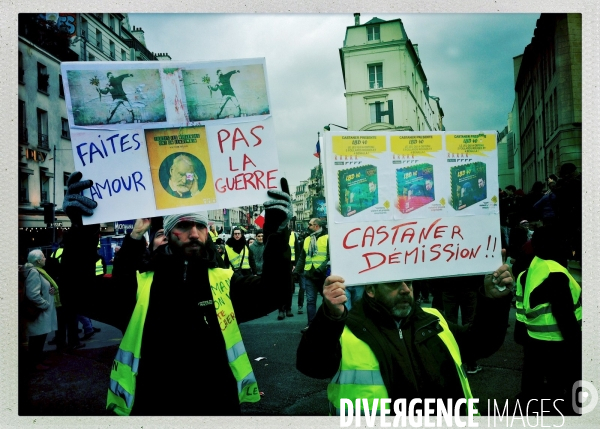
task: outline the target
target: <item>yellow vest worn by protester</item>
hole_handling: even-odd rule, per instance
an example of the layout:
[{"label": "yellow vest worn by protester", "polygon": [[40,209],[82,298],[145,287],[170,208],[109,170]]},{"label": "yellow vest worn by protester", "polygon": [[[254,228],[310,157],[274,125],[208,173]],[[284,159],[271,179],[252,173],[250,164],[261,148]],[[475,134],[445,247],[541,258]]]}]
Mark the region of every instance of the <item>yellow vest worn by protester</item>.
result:
[{"label": "yellow vest worn by protester", "polygon": [[521,284],[521,280],[522,276],[525,271],[524,271],[519,274],[517,279],[515,293],[516,318],[516,320],[523,323],[527,323],[525,312],[523,305],[523,287]]},{"label": "yellow vest worn by protester", "polygon": [[[138,273],[137,302],[130,321],[113,362],[107,399],[107,409],[112,410],[118,415],[130,415],[135,400],[136,380],[139,364],[141,358],[140,351],[145,320],[149,303],[150,291],[154,272],[146,272],[142,274]],[[246,352],[236,318],[232,317],[232,321],[221,331],[225,341],[227,355],[230,368],[237,382],[238,390],[238,397],[240,402],[258,402],[260,398],[257,384],[252,367]],[[216,268],[208,270],[210,284],[214,302],[220,302],[219,313],[234,314],[234,310],[229,297],[230,280],[233,274],[233,270]]]},{"label": "yellow vest worn by protester", "polygon": [[291,251],[291,261],[295,261],[296,260],[295,255],[295,250],[296,236],[294,231],[291,231],[290,233],[289,244]]},{"label": "yellow vest worn by protester", "polygon": [[[330,411],[330,415],[340,415],[340,399],[350,399],[354,405],[357,398],[368,398],[371,406],[374,398],[389,398],[380,370],[379,363],[375,355],[368,345],[353,334],[348,327],[344,327],[340,340],[342,357],[339,370],[333,378],[327,389]],[[449,351],[454,361],[459,379],[461,383],[465,399],[473,398],[467,377],[463,367],[459,348],[454,337],[449,328],[446,321],[438,311],[432,308],[421,308],[426,312],[438,317],[440,325],[443,329],[438,335]]]},{"label": "yellow vest worn by protester", "polygon": [[305,239],[303,248],[306,256],[304,270],[306,271],[310,271],[311,267],[319,268],[327,259],[327,251],[328,235],[324,234],[319,237],[316,242],[317,246],[317,252],[313,256],[309,256],[309,249],[311,238],[310,236]]},{"label": "yellow vest worn by protester", "polygon": [[[234,269],[250,269],[249,258],[249,251],[247,246],[244,246],[244,248],[240,254],[236,253],[230,246],[227,245],[225,246],[229,261],[231,265]],[[243,259],[241,258],[243,254]]]},{"label": "yellow vest worn by protester", "polygon": [[51,255],[51,258],[55,258],[58,259],[59,262],[61,262],[61,257],[64,249],[62,247],[58,247]]},{"label": "yellow vest worn by protester", "polygon": [[[104,270],[101,258],[96,261],[95,268],[95,274],[96,276],[100,276],[104,275]],[[101,244],[99,242],[97,248],[99,249],[101,248]]]},{"label": "yellow vest worn by protester", "polygon": [[533,290],[537,287],[553,272],[560,272],[565,274],[569,280],[569,285],[573,302],[573,309],[576,318],[580,325],[582,321],[581,287],[577,282],[570,274],[566,268],[554,261],[535,257],[527,271],[526,286],[523,292],[523,307],[528,335],[535,339],[547,341],[562,341],[563,337],[558,326],[555,318],[552,313],[552,306],[547,302],[539,305],[534,308],[530,308],[530,296]]}]

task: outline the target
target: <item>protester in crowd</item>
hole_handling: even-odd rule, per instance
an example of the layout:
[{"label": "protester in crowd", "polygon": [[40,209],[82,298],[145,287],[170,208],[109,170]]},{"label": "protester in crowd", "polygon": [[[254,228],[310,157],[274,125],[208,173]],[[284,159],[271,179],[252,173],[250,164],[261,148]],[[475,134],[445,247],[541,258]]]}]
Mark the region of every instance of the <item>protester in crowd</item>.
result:
[{"label": "protester in crowd", "polygon": [[559,173],[559,179],[554,190],[558,198],[558,202],[557,206],[558,210],[557,216],[560,227],[567,231],[567,238],[573,254],[569,258],[581,262],[582,246],[582,177],[573,163],[566,163],[561,166]]},{"label": "protester in crowd", "polygon": [[317,294],[322,293],[323,284],[329,263],[329,245],[328,234],[324,231],[325,222],[317,218],[313,218],[308,222],[308,227],[311,232],[305,239],[294,271],[300,273],[306,294],[308,323],[306,327],[302,329],[302,333],[306,332],[316,313]]},{"label": "protester in crowd", "polygon": [[239,271],[242,275],[247,275],[252,273],[249,261],[249,251],[245,236],[240,227],[234,227],[232,235],[225,243],[225,262],[229,264],[234,271]]},{"label": "protester in crowd", "polygon": [[[524,346],[524,358],[520,399],[526,401],[537,399],[538,406],[541,400],[546,399],[565,415],[574,413],[571,403],[571,396],[574,384],[582,378],[582,292],[581,287],[567,270],[567,260],[569,253],[568,239],[565,233],[558,228],[545,226],[536,230],[531,241],[535,256],[527,269],[519,275],[516,285],[517,309],[517,322],[515,328],[515,341]],[[558,366],[555,359],[560,359]]]},{"label": "protester in crowd", "polygon": [[263,255],[265,244],[263,241],[264,234],[262,229],[259,229],[256,234],[256,240],[252,242],[249,246],[249,261],[253,275],[262,275]]},{"label": "protester in crowd", "polygon": [[58,286],[43,268],[47,259],[40,249],[34,249],[29,254],[23,270],[23,275],[25,279],[25,307],[28,316],[25,320],[25,331],[28,337],[28,345],[31,368],[42,371],[51,368],[43,363],[43,350],[47,334],[58,329],[56,310],[56,306],[60,306],[60,299],[58,293]]},{"label": "protester in crowd", "polygon": [[[295,269],[297,257],[300,255],[301,249],[300,243],[297,237],[297,233],[292,228],[292,223],[287,227],[290,228],[290,235],[289,244],[291,255],[291,261],[290,268],[292,272],[292,284],[290,290],[289,300],[286,300],[283,310],[288,314],[289,311],[291,315],[292,302],[293,296],[296,288],[295,284],[300,282],[299,276]],[[298,299],[297,303],[298,307],[298,314],[303,314],[304,296],[304,290],[300,284],[299,284]],[[295,221],[295,217],[291,220]],[[294,316],[292,315],[287,317]]]},{"label": "protester in crowd", "polygon": [[[244,276],[229,269],[220,268],[215,248],[208,234],[206,214],[196,213],[171,215],[164,218],[164,230],[169,242],[157,248],[147,271],[132,282],[126,271],[135,272],[143,259],[144,245],[141,238],[150,226],[150,219],[138,219],[131,234],[125,236],[112,278],[94,276],[94,237],[99,225],[82,225],[82,215],[91,215],[97,203],[78,194],[92,185],[90,180],[81,181],[81,173],[73,173],[67,181],[68,190],[63,207],[73,225],[66,237],[63,259],[67,283],[78,284],[80,311],[96,320],[113,325],[125,332],[112,368],[107,407],[122,415],[239,415],[241,402],[257,402],[260,396],[250,362],[244,348],[238,324],[267,314],[275,310],[290,281],[287,223],[291,217],[291,205],[286,182],[282,178],[282,186],[286,191],[269,190],[267,194],[273,199],[265,202],[263,276]],[[170,362],[185,370],[183,375],[167,370]],[[86,299],[101,290],[97,300]]]},{"label": "protester in crowd", "polygon": [[219,234],[214,223],[211,223],[209,229],[209,234],[212,240],[215,241],[216,241],[219,235]]},{"label": "protester in crowd", "polygon": [[45,267],[46,272],[54,279],[56,284],[60,285],[61,295],[61,306],[56,308],[57,316],[57,324],[58,328],[55,333],[55,337],[47,343],[50,345],[55,345],[57,350],[73,350],[83,348],[86,344],[80,341],[77,315],[74,308],[74,303],[72,297],[73,293],[68,286],[63,287],[61,278],[62,268],[62,254],[64,249],[61,243],[57,249],[47,259]]},{"label": "protester in crowd", "polygon": [[481,282],[475,318],[471,324],[462,327],[449,322],[435,309],[421,308],[414,300],[411,282],[400,281],[366,285],[362,300],[349,312],[346,308],[345,279],[331,275],[325,280],[324,301],[309,328],[303,336],[297,351],[297,367],[303,374],[316,378],[333,378],[327,390],[331,414],[335,415],[341,411],[340,400],[344,398],[353,402],[360,397],[368,399],[371,407],[373,398],[405,399],[407,403],[414,399],[436,398],[457,400],[472,397],[466,374],[462,371],[462,362],[467,359],[473,360],[491,355],[502,345],[506,332],[513,282],[509,267],[504,264]]},{"label": "protester in crowd", "polygon": [[540,181],[535,181],[529,193],[525,195],[523,199],[523,203],[522,214],[523,218],[528,220],[531,222],[535,222],[540,220],[539,212],[533,207],[544,195],[544,183]]}]

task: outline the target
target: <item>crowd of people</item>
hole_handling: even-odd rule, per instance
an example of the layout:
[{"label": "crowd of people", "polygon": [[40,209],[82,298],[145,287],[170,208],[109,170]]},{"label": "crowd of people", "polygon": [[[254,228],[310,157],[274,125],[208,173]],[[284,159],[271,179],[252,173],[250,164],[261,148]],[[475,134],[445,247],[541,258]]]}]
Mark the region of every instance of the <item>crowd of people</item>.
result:
[{"label": "crowd of people", "polygon": [[571,163],[563,163],[559,170],[558,175],[552,174],[546,177],[545,183],[537,180],[527,194],[513,185],[506,186],[504,190],[500,190],[500,219],[502,234],[502,246],[508,250],[508,254],[513,263],[517,263],[517,274],[529,265],[533,257],[530,241],[533,231],[540,226],[554,226],[565,232],[570,253],[569,260],[581,262],[582,256],[582,178],[575,165]]},{"label": "crowd of people", "polygon": [[[265,208],[265,224],[251,243],[240,226],[232,228],[232,236],[224,241],[204,213],[175,214],[159,218],[138,219],[114,258],[112,275],[107,277],[98,253],[99,225],[83,225],[82,217],[91,215],[97,204],[80,193],[92,185],[78,173],[71,174],[63,208],[73,223],[61,246],[51,257],[59,266],[49,274],[44,268],[47,260],[42,252],[34,249],[20,270],[23,333],[28,339],[30,368],[40,372],[48,368],[42,352],[48,334],[54,331],[56,347],[83,348],[78,332],[78,317],[84,327],[84,338],[91,336],[87,318],[115,326],[124,333],[109,378],[106,407],[119,415],[240,415],[240,403],[261,400],[256,381],[238,324],[276,312],[278,321],[294,316],[291,303],[298,284],[297,310],[308,317],[297,350],[297,370],[310,377],[331,379],[327,394],[332,416],[341,413],[341,399],[378,398],[403,399],[433,398],[450,399],[472,398],[468,376],[482,371],[476,360],[495,354],[505,340],[511,301],[516,300],[517,324],[514,339],[525,348],[521,399],[563,399],[562,414],[573,414],[568,398],[573,382],[581,379],[581,287],[567,270],[567,260],[577,256],[576,224],[573,192],[580,177],[569,165],[561,167],[560,178],[549,176],[547,192],[537,184],[528,195],[521,195],[510,185],[500,201],[503,235],[503,260],[511,256],[515,271],[505,262],[490,274],[414,281],[399,279],[395,282],[346,287],[345,280],[331,272],[329,260],[329,236],[324,219],[312,218],[304,234],[292,231],[292,209],[287,182],[282,178],[282,190],[269,190]],[[568,370],[557,375],[551,364],[540,365],[547,353],[563,356],[569,351]],[[171,364],[187,370],[183,378],[167,370]],[[420,305],[429,301],[430,292],[433,296],[431,308]],[[188,389],[190,385],[207,386],[211,389]],[[525,264],[523,254],[528,248],[530,260]],[[317,306],[318,295],[322,295],[322,306]],[[531,223],[541,222],[533,232]],[[568,221],[572,228],[560,228]]]}]

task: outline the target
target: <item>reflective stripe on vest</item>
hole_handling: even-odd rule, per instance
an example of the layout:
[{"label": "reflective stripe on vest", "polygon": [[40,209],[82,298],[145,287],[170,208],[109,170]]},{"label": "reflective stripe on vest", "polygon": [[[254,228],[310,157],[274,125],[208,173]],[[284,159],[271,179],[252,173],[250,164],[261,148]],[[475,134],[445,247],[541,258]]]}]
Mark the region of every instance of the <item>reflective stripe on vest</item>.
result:
[{"label": "reflective stripe on vest", "polygon": [[304,271],[310,271],[311,267],[317,268],[323,264],[327,259],[327,251],[328,235],[326,234],[320,236],[317,240],[317,253],[311,257],[309,254],[309,250],[311,238],[310,236],[305,239],[304,244],[304,249],[306,257],[305,262]]},{"label": "reflective stripe on vest", "polygon": [[291,231],[290,235],[289,244],[291,252],[291,261],[295,261],[295,249],[296,237],[294,231]]},{"label": "reflective stripe on vest", "polygon": [[515,296],[516,316],[516,320],[521,322],[526,323],[525,311],[523,307],[523,288],[521,284],[521,278],[525,271],[524,271],[519,274],[517,281]]},{"label": "reflective stripe on vest", "polygon": [[[107,398],[107,409],[112,410],[119,415],[129,415],[134,403],[137,373],[139,368],[141,343],[146,315],[149,302],[150,290],[153,279],[153,272],[147,272],[142,274],[138,273],[137,302],[132,316],[120,345],[112,366],[110,385]],[[230,280],[233,273],[230,269],[217,269],[208,269],[209,281],[214,302],[220,302],[219,313],[224,312],[231,321],[221,330],[225,343],[229,365],[236,380],[238,388],[238,397],[240,402],[258,402],[260,397],[255,377],[243,343],[240,331],[235,318],[233,307],[228,297]]]},{"label": "reflective stripe on vest", "polygon": [[249,256],[249,251],[246,245],[242,251],[244,255],[243,261],[241,258],[242,255],[235,252],[230,246],[226,245],[226,249],[230,264],[235,269],[241,268],[242,269],[250,269],[249,259],[248,254]]},{"label": "reflective stripe on vest", "polygon": [[553,272],[559,272],[565,274],[569,280],[569,285],[573,302],[573,309],[576,319],[581,326],[582,317],[581,294],[581,287],[571,275],[566,268],[554,261],[534,257],[527,273],[525,290],[523,294],[523,306],[527,331],[529,336],[535,339],[546,341],[562,341],[563,337],[558,326],[555,318],[552,313],[551,305],[547,301],[531,309],[529,300],[532,292],[537,287]]},{"label": "reflective stripe on vest", "polygon": [[[345,326],[340,339],[342,357],[339,369],[328,386],[327,390],[330,410],[331,415],[340,415],[340,399],[350,399],[354,405],[357,398],[365,398],[369,399],[371,407],[373,398],[388,398],[388,393],[382,378],[378,361],[375,355],[367,344],[356,336]],[[466,374],[463,367],[459,349],[454,337],[442,315],[436,309],[422,308],[427,312],[437,317],[443,330],[437,334],[449,351],[454,361],[465,399],[473,398]],[[379,412],[381,407],[380,403]]]}]

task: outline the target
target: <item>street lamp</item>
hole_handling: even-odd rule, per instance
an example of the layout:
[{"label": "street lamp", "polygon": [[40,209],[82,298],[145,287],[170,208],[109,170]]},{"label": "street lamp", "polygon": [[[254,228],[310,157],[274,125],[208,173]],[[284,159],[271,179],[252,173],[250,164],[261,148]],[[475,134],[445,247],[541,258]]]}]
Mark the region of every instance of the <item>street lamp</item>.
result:
[{"label": "street lamp", "polygon": [[340,126],[336,124],[331,123],[329,124],[323,127],[326,131],[330,131],[330,126],[333,125],[340,128],[347,130],[349,129],[346,127]]}]

